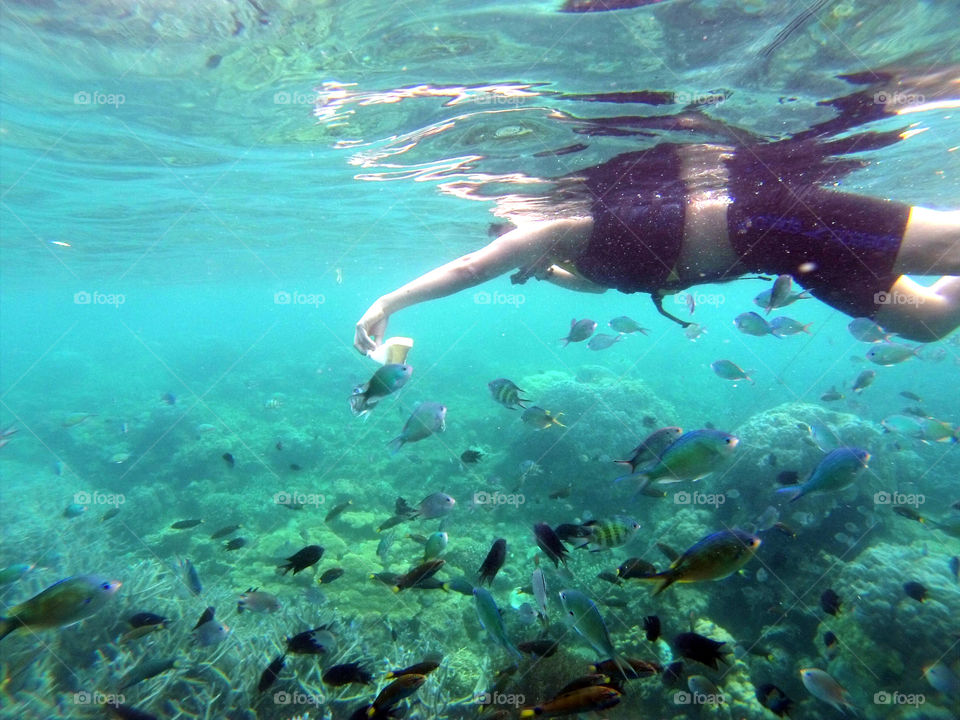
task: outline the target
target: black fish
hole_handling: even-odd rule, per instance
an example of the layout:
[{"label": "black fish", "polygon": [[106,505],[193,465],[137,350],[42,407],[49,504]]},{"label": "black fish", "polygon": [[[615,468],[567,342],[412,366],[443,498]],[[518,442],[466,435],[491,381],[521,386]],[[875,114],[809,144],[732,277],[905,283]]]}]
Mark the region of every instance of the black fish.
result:
[{"label": "black fish", "polygon": [[352,662],[333,666],[327,669],[322,675],[322,679],[325,684],[337,687],[353,683],[362,684],[370,684],[372,680],[372,674],[357,662]]},{"label": "black fish", "polygon": [[796,538],[796,532],[793,528],[786,524],[782,522],[778,522],[773,525],[771,529],[774,529],[791,538]]},{"label": "black fish", "polygon": [[653,428],[657,426],[657,421],[655,417],[650,415],[645,415],[642,420],[643,426],[647,428]]},{"label": "black fish", "polygon": [[554,532],[561,541],[570,542],[575,539],[592,537],[593,531],[591,527],[586,525],[571,523],[563,523],[554,528]]},{"label": "black fish", "polygon": [[656,545],[660,552],[672,562],[676,561],[680,557],[680,553],[670,546],[666,544],[661,542],[657,542]]},{"label": "black fish", "polygon": [[549,657],[556,653],[559,647],[559,642],[547,638],[523,642],[517,644],[517,649],[524,653],[540,658],[544,658]]},{"label": "black fish", "polygon": [[225,526],[211,534],[210,538],[213,540],[219,539],[231,534],[241,528],[241,525],[237,524]]},{"label": "black fish", "polygon": [[275,445],[275,449],[278,451],[282,451],[284,447],[282,440],[278,440]]},{"label": "black fish", "polygon": [[140,627],[165,624],[169,622],[165,617],[149,612],[141,612],[133,615],[128,619],[129,624],[134,628]]},{"label": "black fish", "polygon": [[424,587],[423,582],[433,579],[433,576],[445,565],[445,560],[437,558],[422,563],[414,567],[407,572],[399,577],[393,586],[394,592],[399,592],[405,589],[417,587]]},{"label": "black fish", "polygon": [[615,572],[609,571],[601,571],[597,576],[597,578],[618,586],[622,585],[622,579]]},{"label": "black fish", "polygon": [[293,463],[289,464],[289,469],[292,471],[300,471],[302,468],[299,464]]},{"label": "black fish", "polygon": [[411,507],[404,498],[398,497],[395,502],[395,506],[394,515],[384,522],[377,529],[378,533],[402,523],[416,518],[418,513],[417,509]]},{"label": "black fish", "polygon": [[215,611],[214,607],[211,606],[206,608],[195,625],[191,630],[195,630],[206,623],[214,619]]},{"label": "black fish", "polygon": [[922,398],[914,393],[907,391],[903,391],[899,393],[903,397],[909,400],[916,402],[922,402]]},{"label": "black fish", "polygon": [[617,572],[620,577],[624,579],[649,577],[656,573],[657,571],[654,565],[640,558],[630,558],[620,565]]},{"label": "black fish", "polygon": [[826,631],[823,636],[823,641],[826,648],[831,648],[837,643],[838,639],[836,635],[831,631]]},{"label": "black fish", "polygon": [[546,523],[539,523],[534,526],[534,532],[537,544],[542,549],[558,568],[561,562],[566,565],[568,553],[567,549],[563,543],[550,526]]},{"label": "black fish", "polygon": [[766,459],[767,464],[772,467],[776,467],[778,464],[778,460],[777,456],[773,453],[769,453]]},{"label": "black fish", "polygon": [[704,427],[707,429],[716,429],[716,428],[715,424],[709,421],[704,423]]},{"label": "black fish", "polygon": [[235,459],[231,453],[227,452],[222,455],[222,458],[225,462],[229,468],[233,468],[235,465]]},{"label": "black fish", "polygon": [[464,464],[474,464],[478,463],[485,453],[477,450],[468,449],[461,454],[460,459]]},{"label": "black fish", "polygon": [[352,499],[340,503],[332,508],[325,517],[325,522],[330,522],[338,517],[353,504]]},{"label": "black fish", "polygon": [[661,679],[664,685],[669,686],[675,686],[682,680],[683,668],[684,666],[682,661],[676,661],[667,666],[662,673]]},{"label": "black fish", "polygon": [[835,617],[839,613],[842,603],[840,598],[834,590],[830,589],[826,589],[822,594],[820,598],[820,604],[823,611]]},{"label": "black fish", "polygon": [[222,56],[218,54],[212,54],[207,60],[205,64],[206,68],[211,69],[216,69],[220,64],[222,60]]},{"label": "black fish", "polygon": [[341,577],[345,571],[341,568],[332,568],[325,571],[318,580],[318,584],[330,583]]},{"label": "black fish", "polygon": [[478,585],[488,584],[492,585],[494,578],[504,564],[506,556],[506,540],[502,538],[497,538],[482,563],[478,571]]},{"label": "black fish", "polygon": [[781,485],[791,485],[796,484],[799,479],[800,475],[797,471],[791,470],[787,470],[779,473],[776,478],[776,482]]},{"label": "black fish", "polygon": [[915,581],[904,583],[903,588],[907,596],[922,603],[926,599],[928,591],[924,585]]},{"label": "black fish", "polygon": [[296,654],[305,654],[312,655],[327,653],[327,648],[317,641],[316,634],[321,631],[328,631],[329,626],[321,626],[316,628],[301,632],[291,637],[286,638],[286,646],[288,652]]},{"label": "black fish", "polygon": [[572,680],[565,685],[556,693],[556,697],[576,692],[576,691],[600,685],[612,687],[612,677],[599,671],[593,671],[591,674],[579,677]]},{"label": "black fish", "polygon": [[258,692],[262,692],[268,689],[276,680],[279,673],[283,668],[285,664],[285,654],[279,656],[273,660],[263,672],[260,677],[258,685]]},{"label": "black fish", "polygon": [[[389,572],[382,572],[378,573],[372,573],[369,577],[378,581],[392,588],[399,588],[401,583],[405,577],[404,574]],[[433,577],[426,577],[419,580],[415,585],[411,586],[414,589],[422,590],[449,589],[449,584]],[[470,586],[470,593],[460,593],[472,595],[472,586]]]},{"label": "black fish", "polygon": [[780,717],[787,716],[790,709],[793,703],[780,688],[772,684],[767,683],[759,686],[756,691],[756,696],[761,705]]},{"label": "black fish", "polygon": [[247,544],[247,540],[242,537],[237,537],[239,538],[234,538],[226,542],[224,545],[225,550],[230,551],[236,550],[242,548]]},{"label": "black fish", "polygon": [[952,574],[954,576],[955,582],[960,583],[960,557],[952,556],[949,561],[949,567]]},{"label": "black fish", "polygon": [[655,642],[660,637],[661,631],[661,623],[659,617],[654,615],[644,617],[643,626],[646,640],[650,642]]},{"label": "black fish", "polygon": [[294,575],[318,562],[321,558],[324,552],[324,548],[318,545],[310,545],[303,548],[288,558],[285,563],[278,566],[283,569],[283,576],[292,569]]},{"label": "black fish", "polygon": [[724,652],[720,649],[727,643],[716,641],[693,632],[687,632],[674,636],[673,645],[676,653],[688,659],[696,661],[713,669],[718,670],[717,660],[727,663],[723,656]]},{"label": "black fish", "polygon": [[170,527],[172,529],[180,530],[193,528],[205,522],[201,519],[190,519],[188,520],[183,520],[172,523]]}]

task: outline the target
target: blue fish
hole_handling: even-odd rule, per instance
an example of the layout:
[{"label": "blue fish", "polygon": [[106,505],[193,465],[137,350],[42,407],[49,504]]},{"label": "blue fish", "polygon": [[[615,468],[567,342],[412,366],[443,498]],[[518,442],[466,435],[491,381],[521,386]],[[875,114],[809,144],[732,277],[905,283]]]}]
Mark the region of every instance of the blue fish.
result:
[{"label": "blue fish", "polygon": [[805,495],[817,493],[842,491],[851,485],[859,472],[866,468],[871,454],[863,449],[848,447],[842,447],[831,451],[824,457],[804,482],[798,485],[789,486],[779,489],[777,493],[791,493],[790,503]]}]

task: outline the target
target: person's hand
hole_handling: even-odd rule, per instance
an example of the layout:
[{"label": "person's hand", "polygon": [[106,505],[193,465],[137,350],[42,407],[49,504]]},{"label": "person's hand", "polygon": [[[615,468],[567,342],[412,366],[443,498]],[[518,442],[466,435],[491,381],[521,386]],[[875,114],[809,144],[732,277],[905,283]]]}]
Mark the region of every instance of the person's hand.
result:
[{"label": "person's hand", "polygon": [[381,300],[377,300],[366,312],[357,323],[355,333],[354,347],[362,354],[366,355],[373,351],[384,339],[387,327],[388,317],[385,313]]}]

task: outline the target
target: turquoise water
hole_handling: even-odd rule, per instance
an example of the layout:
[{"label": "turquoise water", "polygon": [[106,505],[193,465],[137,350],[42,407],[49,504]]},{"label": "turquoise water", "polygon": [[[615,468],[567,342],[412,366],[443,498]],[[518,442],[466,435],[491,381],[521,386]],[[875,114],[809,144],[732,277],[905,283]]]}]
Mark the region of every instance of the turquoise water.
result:
[{"label": "turquoise water", "polygon": [[[669,641],[687,629],[727,643],[729,664],[715,670],[689,660],[677,686],[656,677],[631,681],[609,718],[775,717],[756,700],[756,688],[775,683],[794,701],[791,718],[841,716],[805,689],[798,671],[812,666],[831,673],[864,718],[957,717],[957,698],[923,678],[932,662],[957,669],[960,589],[948,563],[957,555],[957,442],[926,442],[884,430],[881,422],[911,406],[955,429],[960,422],[957,333],[892,368],[871,366],[847,329],[850,318],[813,299],[787,308],[811,333],[781,339],[743,335],[731,323],[769,283],[757,279],[698,288],[692,317],[682,297],[666,299],[667,309],[707,329],[693,342],[643,296],[572,294],[536,281],[514,287],[505,276],[460,294],[397,313],[389,334],[414,337],[412,381],[363,419],[352,417],[347,399],[377,368],[352,348],[354,324],[376,297],[487,242],[495,202],[542,194],[546,181],[654,142],[710,142],[710,134],[589,135],[584,120],[674,114],[694,100],[709,118],[768,139],[784,138],[837,115],[819,103],[857,90],[837,75],[896,66],[929,76],[929,100],[956,100],[956,3],[834,2],[768,54],[761,53],[804,7],[760,2],[668,2],[617,12],[568,14],[555,3],[282,3],[7,3],[2,11],[0,428],[16,428],[0,452],[2,478],[0,566],[36,565],[0,591],[3,615],[63,577],[94,574],[124,583],[101,611],[71,627],[23,629],[0,641],[0,714],[12,718],[101,718],[120,702],[160,718],[347,718],[388,683],[384,673],[438,653],[445,659],[410,702],[406,718],[472,718],[485,693],[494,700],[484,717],[509,717],[547,700],[599,658],[565,623],[555,592],[573,586],[594,599],[621,654],[667,665],[677,659]],[[941,107],[866,124],[857,131],[922,130],[864,157],[870,163],[842,180],[840,188],[949,211],[960,206],[957,111]],[[513,660],[480,626],[473,599],[453,590],[392,592],[369,574],[407,571],[424,551],[407,535],[449,534],[441,581],[471,581],[495,537],[508,540],[508,558],[491,589],[514,644],[539,636],[524,609],[536,554],[548,577],[550,637],[560,640],[559,653],[498,676]],[[652,429],[665,425],[726,430],[741,439],[735,456],[695,487],[724,500],[700,504],[634,495],[615,465]],[[617,586],[595,577],[634,556],[666,568],[659,542],[681,551],[714,530],[755,526],[770,505],[796,537],[761,528],[761,549],[740,572],[715,583],[677,584],[659,596],[638,580]],[[852,488],[787,504],[775,491],[781,471],[810,472],[824,455],[799,423],[826,428],[873,457]],[[537,549],[531,528],[627,514],[643,526],[629,543],[606,552],[572,551],[568,571],[558,571]],[[560,343],[574,317],[606,322],[627,314],[651,330],[599,351]],[[321,657],[289,655],[276,683],[258,693],[257,680],[290,635],[330,623],[339,646]],[[401,523],[385,562],[376,550],[398,495],[413,504],[439,490],[458,500],[449,516]],[[537,431],[489,397],[488,381],[507,376],[566,426]],[[391,455],[387,448],[420,400],[446,404],[446,430]],[[371,686],[330,687],[320,680],[325,668],[361,660],[375,675]],[[231,630],[217,647],[198,647],[190,628],[209,605]],[[276,594],[283,607],[273,614],[235,613],[238,595],[252,586]],[[172,619],[167,629],[122,643],[129,615],[147,610]],[[282,560],[310,543],[326,548],[321,563],[294,576],[275,572]],[[665,105],[589,102],[585,94],[673,92]],[[706,675],[726,700],[706,709],[687,694],[690,675]],[[177,666],[125,689],[121,678],[145,660],[177,659]],[[722,358],[749,370],[754,383],[722,381],[709,367]],[[210,534],[232,523],[248,544],[232,552]],[[187,557],[198,570],[204,592],[190,594],[177,563]],[[885,500],[895,493],[927,520],[921,523],[895,513]],[[836,618],[823,612],[818,598],[830,587],[844,600]],[[658,614],[665,639],[645,641],[641,620]],[[908,581],[922,582],[930,596],[920,604],[902,590]],[[861,394],[850,385],[868,367],[878,376]],[[315,579],[335,566],[346,573],[328,586]],[[324,521],[331,507],[353,500],[340,518]],[[204,524],[178,532],[169,525],[195,517]],[[484,453],[477,465],[459,461],[467,448]],[[819,399],[833,386],[847,397],[834,403]],[[70,519],[63,511],[77,500],[87,511]],[[306,504],[296,511],[276,500],[293,496]],[[824,648],[826,631],[837,634],[837,650]],[[581,142],[579,153],[543,154]],[[513,502],[483,503],[484,492]]]}]

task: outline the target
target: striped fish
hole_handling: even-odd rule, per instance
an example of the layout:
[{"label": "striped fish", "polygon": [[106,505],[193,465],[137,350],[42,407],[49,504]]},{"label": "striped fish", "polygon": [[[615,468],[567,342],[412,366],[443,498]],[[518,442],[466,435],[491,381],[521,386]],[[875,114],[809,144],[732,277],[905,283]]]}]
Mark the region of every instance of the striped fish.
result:
[{"label": "striped fish", "polygon": [[488,383],[488,387],[494,400],[509,409],[516,409],[516,407],[525,408],[524,402],[529,402],[529,399],[520,397],[520,395],[523,391],[514,383],[508,379],[504,378],[499,378]]},{"label": "striped fish", "polygon": [[624,545],[632,539],[641,526],[630,517],[618,515],[606,520],[590,520],[582,525],[590,530],[590,535],[586,544],[596,546],[592,551],[614,548]]}]

